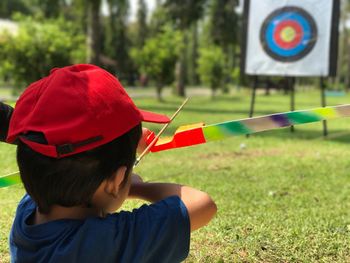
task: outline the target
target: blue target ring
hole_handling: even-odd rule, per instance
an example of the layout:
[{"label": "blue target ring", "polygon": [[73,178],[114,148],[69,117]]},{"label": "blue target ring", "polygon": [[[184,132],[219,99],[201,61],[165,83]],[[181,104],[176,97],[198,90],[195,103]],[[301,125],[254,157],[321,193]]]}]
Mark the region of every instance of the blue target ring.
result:
[{"label": "blue target ring", "polygon": [[286,7],[276,10],[269,15],[264,22],[260,32],[260,41],[266,53],[275,60],[283,62],[294,62],[303,58],[311,52],[315,45],[317,40],[317,29],[315,21],[309,13],[299,7],[289,6],[291,7]]}]

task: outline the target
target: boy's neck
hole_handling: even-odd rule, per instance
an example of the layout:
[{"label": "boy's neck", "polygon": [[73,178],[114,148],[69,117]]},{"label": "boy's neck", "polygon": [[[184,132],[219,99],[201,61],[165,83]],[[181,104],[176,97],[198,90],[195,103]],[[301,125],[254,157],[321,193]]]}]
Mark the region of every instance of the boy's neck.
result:
[{"label": "boy's neck", "polygon": [[37,210],[33,219],[33,224],[41,224],[56,220],[63,219],[73,219],[82,220],[92,216],[103,216],[103,215],[102,211],[96,208],[88,208],[79,206],[71,207],[65,207],[56,205],[51,208],[51,209],[50,213],[46,214],[41,213]]}]

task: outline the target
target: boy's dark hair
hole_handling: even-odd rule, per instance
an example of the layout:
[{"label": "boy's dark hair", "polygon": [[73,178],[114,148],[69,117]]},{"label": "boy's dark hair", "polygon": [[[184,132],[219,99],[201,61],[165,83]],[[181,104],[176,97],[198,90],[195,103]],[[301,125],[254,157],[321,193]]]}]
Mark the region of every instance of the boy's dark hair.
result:
[{"label": "boy's dark hair", "polygon": [[[126,166],[128,177],[134,164],[136,156],[136,149],[142,132],[141,123],[123,135],[108,143],[91,150],[60,159],[51,158],[38,153],[29,148],[26,144],[19,142],[17,150],[17,160],[19,167],[22,181],[27,192],[37,204],[40,213],[49,213],[52,205],[59,205],[69,207],[80,205],[90,206],[93,194],[104,180],[111,177],[114,172],[121,166]],[[41,143],[46,143],[46,141],[40,133],[29,133],[26,138]]]}]

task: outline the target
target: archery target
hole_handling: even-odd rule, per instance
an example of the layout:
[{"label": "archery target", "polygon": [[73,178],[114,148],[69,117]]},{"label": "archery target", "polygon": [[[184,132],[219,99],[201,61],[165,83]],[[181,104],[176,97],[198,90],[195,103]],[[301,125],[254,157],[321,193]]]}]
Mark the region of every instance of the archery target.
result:
[{"label": "archery target", "polygon": [[317,39],[317,27],[315,21],[309,13],[298,7],[285,7],[275,11],[266,18],[261,29],[260,38],[261,43],[266,53],[275,60],[286,62],[298,61],[307,55],[313,48]]},{"label": "archery target", "polygon": [[246,36],[246,42],[243,48],[245,52],[243,63],[245,73],[251,75],[301,76],[328,76],[332,70],[332,67],[336,67],[336,50],[334,42],[338,35],[334,33],[338,28],[338,20],[334,18],[336,3],[340,0],[286,0],[282,1],[272,0],[245,0]]}]

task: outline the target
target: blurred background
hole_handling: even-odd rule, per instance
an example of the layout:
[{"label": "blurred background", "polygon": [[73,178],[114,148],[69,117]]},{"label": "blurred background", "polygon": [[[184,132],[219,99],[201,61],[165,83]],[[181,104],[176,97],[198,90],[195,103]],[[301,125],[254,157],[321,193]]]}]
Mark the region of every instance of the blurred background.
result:
[{"label": "blurred background", "polygon": [[[48,74],[50,69],[76,63],[93,63],[105,68],[117,76],[125,86],[147,88],[161,101],[163,87],[169,87],[174,94],[184,96],[189,88],[198,87],[197,91],[213,95],[219,92],[229,92],[230,90],[250,87],[250,79],[240,73],[243,10],[244,0],[190,0],[184,1],[168,0],[1,0],[0,6],[0,99],[7,100],[9,96],[16,97],[28,84]],[[346,92],[350,86],[350,38],[349,33],[350,25],[348,0],[343,0],[340,22],[340,40],[338,68],[338,77],[330,79],[326,89]],[[283,90],[285,82],[280,77],[260,79],[261,86],[266,89],[266,95],[272,90]],[[304,88],[314,88],[318,79],[309,78],[299,78],[296,83]]]},{"label": "blurred background", "polygon": [[[259,79],[245,75],[240,69],[244,53],[242,49],[244,32],[243,0],[0,0],[0,99],[13,105],[20,93],[31,83],[48,74],[50,69],[76,63],[94,63],[108,70],[119,78],[138,107],[172,116],[186,95],[193,97],[165,133],[172,136],[178,126],[196,122],[214,123],[244,118],[253,114],[256,86],[257,94],[255,116],[290,110],[319,107],[321,97],[323,104],[334,105],[350,102],[350,0],[341,0],[339,35],[338,73],[336,77],[271,77],[259,74]],[[209,192],[219,207],[218,216],[205,228],[193,233],[190,256],[186,262],[350,262],[350,204],[349,161],[350,123],[348,118],[328,122],[329,134],[326,139],[321,132],[321,123],[298,126],[292,135],[288,129],[265,132],[250,137],[238,136],[228,140],[149,155],[135,171],[149,181],[169,181],[192,186]],[[19,185],[0,190],[0,262],[9,262],[8,236],[18,202],[24,194],[23,186]],[[18,169],[15,158],[15,146],[0,143],[0,169],[2,174],[12,173]],[[320,2],[328,4],[327,0],[253,0],[257,7],[264,1],[284,5],[296,3],[302,7],[307,1],[312,10]],[[324,8],[319,20],[327,20],[325,14],[328,10]],[[150,130],[159,131],[159,125],[149,125]],[[125,209],[132,209],[137,205],[130,203]],[[316,55],[315,64],[323,62]],[[327,91],[320,97],[320,88]],[[301,68],[313,68],[308,64]]]}]

